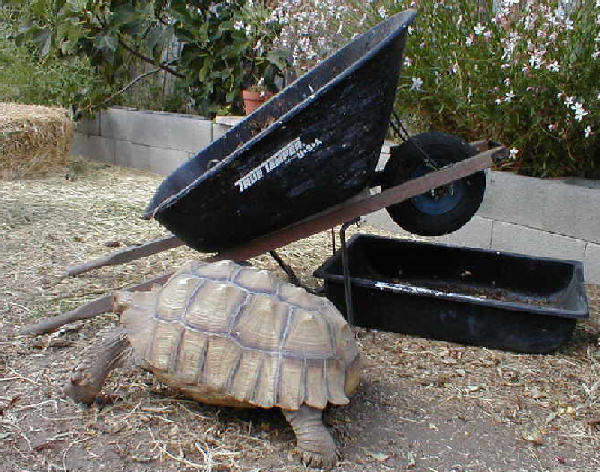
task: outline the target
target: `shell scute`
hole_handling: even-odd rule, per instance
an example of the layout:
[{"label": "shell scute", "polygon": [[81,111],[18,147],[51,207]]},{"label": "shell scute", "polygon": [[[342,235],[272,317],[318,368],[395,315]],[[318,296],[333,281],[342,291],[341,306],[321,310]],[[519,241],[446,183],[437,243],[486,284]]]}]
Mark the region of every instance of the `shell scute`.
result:
[{"label": "shell scute", "polygon": [[188,329],[183,332],[177,364],[177,372],[181,379],[182,383],[189,384],[193,384],[201,381],[200,376],[203,370],[208,339],[206,334],[201,333]]},{"label": "shell scute", "polygon": [[303,359],[288,359],[282,361],[281,366],[280,379],[278,393],[278,404],[285,409],[294,409],[304,401],[305,389],[306,363]]},{"label": "shell scute", "polygon": [[240,347],[233,343],[228,338],[221,336],[215,335],[208,338],[208,346],[202,372],[202,383],[209,385],[218,391],[225,391],[228,386],[230,380],[237,369],[241,352]]},{"label": "shell scute", "polygon": [[197,262],[189,266],[189,271],[198,277],[205,278],[212,280],[226,281],[230,281],[235,274],[239,270],[240,266],[229,260],[225,260],[209,264]]},{"label": "shell scute", "polygon": [[258,349],[266,351],[276,351],[280,349],[280,345],[288,316],[288,311],[289,305],[286,304],[266,295],[257,294],[251,296],[238,317],[233,331],[243,346],[249,348]]},{"label": "shell scute", "polygon": [[336,355],[332,343],[331,334],[328,328],[327,320],[318,313],[305,311],[297,308],[293,313],[286,339],[283,345],[283,350],[299,353],[303,353],[308,358],[316,358],[325,359]]},{"label": "shell scute", "polygon": [[257,405],[261,405],[265,408],[270,408],[276,405],[277,399],[277,386],[279,359],[278,355],[264,354],[262,356],[262,362],[255,391],[251,402]]},{"label": "shell scute", "polygon": [[319,311],[321,307],[321,301],[319,298],[312,295],[302,288],[289,284],[282,284],[279,291],[279,296],[285,301],[308,311]]},{"label": "shell scute", "polygon": [[276,294],[280,282],[269,271],[263,270],[256,270],[255,268],[247,267],[242,267],[233,279],[236,284],[254,293],[261,293]]},{"label": "shell scute", "polygon": [[328,400],[327,395],[327,389],[325,381],[325,361],[321,360],[313,360],[307,361],[306,382],[306,388],[305,403],[310,406],[323,409],[327,404]]},{"label": "shell scute", "polygon": [[152,345],[152,363],[158,370],[167,371],[174,371],[178,354],[179,347],[184,327],[177,323],[167,323],[160,320],[156,325],[154,332],[154,339]]},{"label": "shell scute", "polygon": [[237,370],[231,386],[231,392],[237,399],[249,401],[253,399],[261,369],[263,352],[256,350],[243,350]]},{"label": "shell scute", "polygon": [[158,293],[156,309],[156,314],[158,318],[169,321],[179,319],[183,312],[182,308],[185,306],[187,301],[200,284],[201,280],[188,274],[183,273],[173,276],[165,286]]},{"label": "shell scute", "polygon": [[227,283],[205,280],[194,293],[185,310],[185,324],[208,333],[225,332],[229,330],[230,320],[234,317],[248,295],[236,287]]}]

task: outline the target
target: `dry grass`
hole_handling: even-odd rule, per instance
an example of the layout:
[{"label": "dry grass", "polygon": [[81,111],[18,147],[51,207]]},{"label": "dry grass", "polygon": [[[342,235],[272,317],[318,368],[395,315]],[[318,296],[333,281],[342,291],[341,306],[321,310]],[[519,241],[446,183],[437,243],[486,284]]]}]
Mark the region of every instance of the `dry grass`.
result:
[{"label": "dry grass", "polygon": [[[73,278],[61,278],[65,264],[86,261],[122,246],[153,239],[164,234],[159,225],[138,218],[161,178],[141,172],[94,165],[73,181],[58,173],[37,180],[0,182],[0,242],[2,254],[0,269],[0,471],[93,471],[102,470],[151,471],[199,470],[208,471],[305,471],[292,454],[295,438],[280,414],[274,411],[218,408],[192,403],[140,370],[118,370],[109,380],[103,402],[86,410],[66,399],[61,389],[84,346],[96,338],[100,330],[117,322],[114,314],[70,325],[56,333],[32,338],[16,337],[16,329],[37,318],[68,310],[102,293],[178,267],[183,261],[202,255],[186,248],[179,248],[122,266],[107,267]],[[600,433],[595,425],[600,416],[600,354],[597,321],[600,316],[600,289],[589,285],[593,321],[580,324],[571,343],[553,355],[522,355],[388,333],[357,331],[365,363],[362,385],[349,406],[327,410],[326,418],[344,455],[338,470],[362,472],[391,470],[487,472],[532,471],[594,472],[600,469]],[[307,285],[317,285],[311,273],[330,254],[330,233],[322,233],[284,248],[281,253]],[[268,257],[259,257],[252,263],[281,272]],[[367,227],[360,231],[377,232]]]},{"label": "dry grass", "polygon": [[22,178],[42,173],[64,167],[73,136],[73,125],[71,120],[64,109],[32,105],[26,105],[0,102],[0,175],[3,179]]}]

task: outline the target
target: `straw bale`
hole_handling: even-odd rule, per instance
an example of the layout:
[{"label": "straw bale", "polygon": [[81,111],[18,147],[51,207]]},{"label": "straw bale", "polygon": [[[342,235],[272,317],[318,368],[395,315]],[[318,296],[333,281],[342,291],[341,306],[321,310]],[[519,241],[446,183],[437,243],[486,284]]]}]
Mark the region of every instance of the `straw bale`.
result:
[{"label": "straw bale", "polygon": [[64,167],[71,145],[73,134],[73,124],[65,109],[40,106],[0,102],[0,178],[6,179],[27,177]]}]

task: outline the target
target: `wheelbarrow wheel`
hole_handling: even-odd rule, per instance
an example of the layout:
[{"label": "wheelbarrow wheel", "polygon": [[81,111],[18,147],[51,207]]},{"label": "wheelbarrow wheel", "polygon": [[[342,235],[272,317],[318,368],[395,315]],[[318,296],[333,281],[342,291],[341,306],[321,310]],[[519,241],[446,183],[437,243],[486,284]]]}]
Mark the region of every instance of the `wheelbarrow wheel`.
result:
[{"label": "wheelbarrow wheel", "polygon": [[[447,234],[457,230],[467,223],[478,209],[482,201],[486,186],[485,172],[481,171],[474,174],[386,208],[392,219],[402,228],[414,234],[426,236],[435,236]],[[434,170],[424,162],[423,150],[438,168],[461,161],[476,154],[476,150],[460,138],[449,134],[437,132],[430,132],[413,136],[404,144],[392,148],[390,158],[384,169],[382,184],[384,190],[424,175]]]}]

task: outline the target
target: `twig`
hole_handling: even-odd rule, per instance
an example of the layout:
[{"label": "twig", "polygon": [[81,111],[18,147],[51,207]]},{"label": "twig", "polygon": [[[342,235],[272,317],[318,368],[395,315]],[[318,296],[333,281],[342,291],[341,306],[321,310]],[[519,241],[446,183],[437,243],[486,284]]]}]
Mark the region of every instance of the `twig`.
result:
[{"label": "twig", "polygon": [[118,41],[121,46],[126,50],[143,61],[156,66],[163,70],[172,74],[180,78],[185,78],[185,75],[178,72],[167,65],[162,63],[157,64],[154,60],[144,55],[130,46],[123,42],[123,40],[119,37]]},{"label": "twig", "polygon": [[161,71],[160,67],[144,73],[138,76],[131,81],[125,86],[116,92],[112,94],[103,102],[102,106],[107,105],[112,99],[128,90],[130,88],[143,78]]}]

